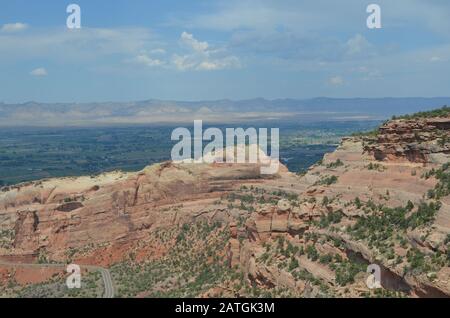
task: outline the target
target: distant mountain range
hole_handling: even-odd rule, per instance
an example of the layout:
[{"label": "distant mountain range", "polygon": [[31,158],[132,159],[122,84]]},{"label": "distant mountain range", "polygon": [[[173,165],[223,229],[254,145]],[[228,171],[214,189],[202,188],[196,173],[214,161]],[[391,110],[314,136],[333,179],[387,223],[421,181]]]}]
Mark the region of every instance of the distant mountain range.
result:
[{"label": "distant mountain range", "polygon": [[294,99],[283,99],[269,100],[261,98],[235,101],[229,100],[203,101],[192,102],[152,100],[132,102],[74,103],[44,103],[30,102],[19,104],[10,104],[0,103],[0,126],[80,126],[111,125],[182,123],[188,123],[196,119],[202,119],[207,122],[214,123],[243,122],[258,120],[315,120],[345,120],[384,119],[396,115],[428,110],[450,104],[450,97],[439,97],[435,98],[347,98],[343,99],[329,98],[318,98],[298,100]]}]

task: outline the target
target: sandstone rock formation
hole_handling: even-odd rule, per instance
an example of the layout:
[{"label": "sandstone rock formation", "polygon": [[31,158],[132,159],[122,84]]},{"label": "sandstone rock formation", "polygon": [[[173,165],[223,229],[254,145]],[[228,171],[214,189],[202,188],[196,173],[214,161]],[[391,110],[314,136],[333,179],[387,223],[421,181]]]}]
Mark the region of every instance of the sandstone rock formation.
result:
[{"label": "sandstone rock formation", "polygon": [[446,157],[441,155],[450,153],[450,118],[433,118],[431,119],[399,120],[391,121],[380,127],[378,136],[371,139],[366,139],[367,144],[365,150],[371,154],[378,160],[386,160],[390,161],[397,160],[407,160],[413,162],[424,163],[432,161],[439,162],[445,161]]}]

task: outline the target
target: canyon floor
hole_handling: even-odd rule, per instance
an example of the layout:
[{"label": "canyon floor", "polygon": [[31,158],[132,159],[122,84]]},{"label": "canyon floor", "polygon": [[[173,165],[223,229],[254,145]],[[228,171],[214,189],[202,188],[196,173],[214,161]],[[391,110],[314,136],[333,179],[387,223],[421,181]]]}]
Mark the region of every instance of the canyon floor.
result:
[{"label": "canyon floor", "polygon": [[[282,166],[276,175],[262,176],[258,164],[196,164],[166,162],[150,166],[136,173],[117,172],[85,177],[51,179],[5,187],[0,191],[0,295],[4,297],[103,297],[105,285],[100,272],[91,266],[107,269],[111,275],[115,297],[450,297],[450,118],[449,114],[438,117],[422,117],[391,120],[372,133],[345,138],[337,150],[329,154],[302,175],[292,173]],[[65,264],[78,263],[82,269],[82,289],[69,289],[65,286],[66,268],[51,267],[47,264]],[[366,283],[370,274],[366,271],[370,264],[377,264],[381,271],[381,288],[370,289]],[[7,264],[37,264],[42,266],[16,266]]]}]

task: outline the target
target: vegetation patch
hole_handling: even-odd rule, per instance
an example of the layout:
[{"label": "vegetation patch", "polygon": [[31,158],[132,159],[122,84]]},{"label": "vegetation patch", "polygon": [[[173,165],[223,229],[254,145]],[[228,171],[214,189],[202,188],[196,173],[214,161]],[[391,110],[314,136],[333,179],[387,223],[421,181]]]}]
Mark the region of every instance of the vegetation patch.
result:
[{"label": "vegetation patch", "polygon": [[338,177],[333,175],[334,176],[328,176],[324,177],[315,183],[314,186],[322,185],[329,186],[333,184],[337,183],[338,179]]},{"label": "vegetation patch", "polygon": [[392,118],[393,120],[398,119],[404,119],[408,120],[412,119],[429,118],[439,117],[444,118],[450,116],[450,107],[446,106],[444,106],[441,108],[429,111],[419,112],[412,114],[405,115],[399,116],[393,116]]},{"label": "vegetation patch", "polygon": [[428,177],[434,176],[438,181],[434,189],[428,191],[428,198],[439,199],[448,196],[450,193],[450,163],[445,163],[441,168],[437,170],[433,169],[426,174],[425,173],[425,178],[430,178]]},{"label": "vegetation patch", "polygon": [[328,163],[326,167],[330,169],[331,169],[343,166],[345,164],[339,159],[338,159],[334,162]]},{"label": "vegetation patch", "polygon": [[154,260],[150,260],[143,263],[137,263],[131,260],[115,264],[111,269],[112,276],[118,289],[118,297],[134,297],[142,295],[148,297],[198,297],[203,293],[225,281],[236,279],[238,274],[234,269],[230,269],[226,256],[224,252],[229,240],[229,229],[217,222],[198,221],[192,224],[185,224],[180,229],[165,233],[164,241],[169,242],[175,240],[176,244],[168,250],[168,254]]}]

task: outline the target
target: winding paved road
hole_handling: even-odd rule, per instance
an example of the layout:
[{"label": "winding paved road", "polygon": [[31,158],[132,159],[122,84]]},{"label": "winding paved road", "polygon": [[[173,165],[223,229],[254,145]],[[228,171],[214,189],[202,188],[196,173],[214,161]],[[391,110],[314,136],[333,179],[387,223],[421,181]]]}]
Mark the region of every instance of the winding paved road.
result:
[{"label": "winding paved road", "polygon": [[[81,268],[85,268],[90,270],[99,271],[101,274],[104,287],[104,293],[103,298],[114,298],[114,288],[109,270],[98,266],[88,265],[80,265]],[[64,268],[64,272],[69,264],[46,264],[24,263],[18,263],[8,262],[0,260],[0,265],[6,266],[21,267],[26,267],[37,268],[41,267],[60,268]]]}]

